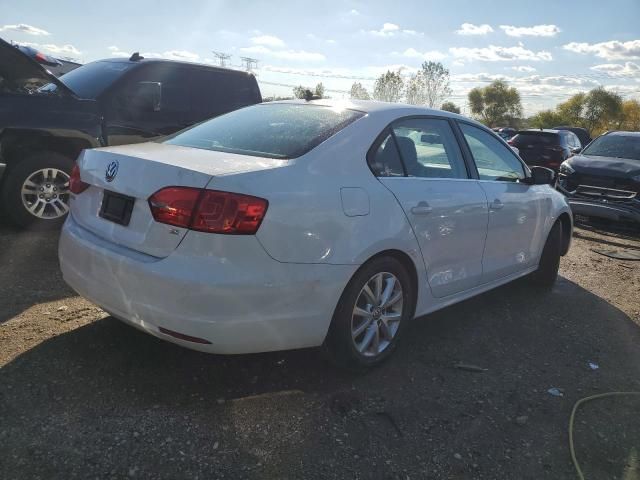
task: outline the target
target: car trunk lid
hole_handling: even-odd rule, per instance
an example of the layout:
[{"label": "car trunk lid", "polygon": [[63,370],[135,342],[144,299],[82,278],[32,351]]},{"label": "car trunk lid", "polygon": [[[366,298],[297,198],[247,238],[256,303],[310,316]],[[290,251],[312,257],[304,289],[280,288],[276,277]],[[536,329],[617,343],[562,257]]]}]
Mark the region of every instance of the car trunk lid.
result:
[{"label": "car trunk lid", "polygon": [[[168,256],[180,244],[188,229],[155,222],[148,201],[154,193],[169,186],[199,188],[205,188],[213,177],[269,168],[282,164],[281,160],[266,159],[157,143],[133,145],[84,151],[78,160],[81,180],[91,186],[87,190],[77,195],[71,203],[71,213],[79,224],[104,239],[139,252],[161,258]],[[116,213],[120,205],[131,212],[122,218],[114,218],[111,214],[114,210],[109,206],[106,210],[104,205],[113,203]]]}]

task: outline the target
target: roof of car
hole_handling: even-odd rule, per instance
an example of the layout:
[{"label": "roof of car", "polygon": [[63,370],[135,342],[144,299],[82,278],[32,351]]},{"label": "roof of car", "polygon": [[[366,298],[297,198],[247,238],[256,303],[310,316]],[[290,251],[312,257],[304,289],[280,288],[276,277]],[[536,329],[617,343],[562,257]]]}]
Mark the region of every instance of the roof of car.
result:
[{"label": "roof of car", "polygon": [[520,130],[517,132],[518,134],[527,133],[540,133],[538,132],[546,133],[550,133],[555,134],[559,133],[559,130],[551,129],[526,129],[524,130]]},{"label": "roof of car", "polygon": [[307,104],[357,110],[366,113],[384,112],[393,113],[397,113],[403,115],[430,115],[443,116],[462,119],[470,121],[468,117],[446,111],[428,108],[420,106],[398,103],[375,101],[340,99],[322,99],[309,101],[301,100],[283,100],[272,103],[282,103]]},{"label": "roof of car", "polygon": [[611,131],[606,133],[606,135],[623,136],[627,136],[640,137],[640,132],[636,131]]},{"label": "roof of car", "polygon": [[112,58],[97,60],[99,62],[104,62],[128,64],[142,64],[157,63],[183,65],[201,67],[212,70],[215,70],[228,73],[248,75],[253,75],[251,72],[215,66],[207,64],[158,58],[145,58],[143,57],[138,60],[132,60],[120,57],[116,57]]}]

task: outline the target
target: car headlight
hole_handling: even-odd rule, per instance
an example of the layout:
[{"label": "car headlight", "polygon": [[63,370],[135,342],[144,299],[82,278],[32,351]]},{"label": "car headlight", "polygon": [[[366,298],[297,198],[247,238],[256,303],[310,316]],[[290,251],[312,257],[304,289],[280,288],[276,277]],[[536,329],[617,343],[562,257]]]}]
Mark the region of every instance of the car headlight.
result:
[{"label": "car headlight", "polygon": [[569,161],[565,161],[560,165],[559,170],[559,172],[566,175],[569,175],[575,172],[575,171],[568,162]]}]

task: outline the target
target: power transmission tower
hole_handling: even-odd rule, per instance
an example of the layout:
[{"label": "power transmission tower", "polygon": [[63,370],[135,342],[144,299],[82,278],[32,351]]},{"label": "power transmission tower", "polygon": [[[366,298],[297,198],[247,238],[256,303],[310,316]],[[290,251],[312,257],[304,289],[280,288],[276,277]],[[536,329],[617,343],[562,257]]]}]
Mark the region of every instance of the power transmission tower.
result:
[{"label": "power transmission tower", "polygon": [[220,68],[221,67],[226,67],[227,63],[226,62],[232,57],[230,56],[232,55],[221,52],[216,51],[212,51],[212,52],[218,59]]},{"label": "power transmission tower", "polygon": [[247,57],[241,57],[241,59],[244,63],[246,71],[251,71],[255,68],[257,68],[258,62],[258,60],[253,58]]}]

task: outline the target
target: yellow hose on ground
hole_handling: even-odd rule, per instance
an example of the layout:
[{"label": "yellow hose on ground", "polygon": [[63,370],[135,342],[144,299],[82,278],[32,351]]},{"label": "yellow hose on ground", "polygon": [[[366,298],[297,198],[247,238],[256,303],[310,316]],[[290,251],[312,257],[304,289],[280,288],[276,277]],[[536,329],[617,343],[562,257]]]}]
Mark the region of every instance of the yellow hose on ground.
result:
[{"label": "yellow hose on ground", "polygon": [[573,464],[580,480],[585,480],[584,476],[576,457],[573,438],[573,426],[576,412],[580,405],[592,400],[615,396],[640,396],[640,392],[609,392],[586,397],[581,399],[576,402],[572,410],[569,422],[569,440],[570,452]]}]

